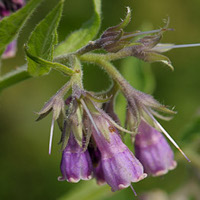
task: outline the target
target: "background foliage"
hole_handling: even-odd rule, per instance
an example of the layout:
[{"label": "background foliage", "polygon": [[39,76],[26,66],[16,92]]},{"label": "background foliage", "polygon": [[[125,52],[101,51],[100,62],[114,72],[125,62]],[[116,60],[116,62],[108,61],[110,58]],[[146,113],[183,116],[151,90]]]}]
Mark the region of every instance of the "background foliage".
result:
[{"label": "background foliage", "polygon": [[[57,178],[60,174],[59,168],[61,155],[57,143],[60,137],[58,127],[55,131],[53,150],[51,156],[48,155],[48,142],[51,116],[38,123],[35,122],[36,116],[34,113],[40,110],[44,103],[65,83],[67,78],[54,70],[47,76],[27,80],[3,91],[0,97],[0,169],[1,174],[0,183],[0,199],[95,199],[127,199],[132,198],[132,191],[129,189],[114,193],[109,192],[109,187],[104,186],[99,189],[93,182],[81,182],[77,184],[70,184],[66,182],[58,182]],[[200,89],[200,81],[199,76],[200,72],[199,49],[197,48],[173,50],[167,54],[170,58],[175,68],[174,73],[161,64],[152,64],[151,66],[155,79],[151,78],[152,85],[148,87],[141,86],[142,82],[137,76],[126,73],[124,62],[123,60],[115,63],[127,79],[137,87],[147,88],[148,92],[153,92],[155,82],[154,96],[161,102],[168,105],[174,106],[178,113],[172,121],[168,122],[162,122],[163,125],[176,140],[187,151],[190,158],[196,158],[196,154],[190,152],[189,145],[191,145],[194,137],[199,142],[199,120],[194,118],[199,115]],[[120,19],[124,17],[125,13],[125,7],[130,6],[133,11],[133,20],[127,29],[129,31],[143,29],[143,27],[158,28],[163,25],[162,20],[168,16],[171,18],[170,26],[176,30],[165,34],[163,41],[178,44],[199,42],[200,28],[199,24],[200,14],[199,9],[200,1],[196,0],[184,1],[186,0],[153,0],[149,1],[145,0],[136,1],[126,0],[103,0],[102,4],[103,20],[101,30],[119,23]],[[188,180],[198,182],[200,176],[198,158],[196,162],[188,163],[184,160],[179,162],[176,169],[163,177],[159,178],[149,178],[133,185],[138,194],[157,188],[163,189],[165,192],[170,193],[182,187]],[[93,12],[92,0],[76,0],[72,1],[66,0],[62,19],[58,29],[59,41],[62,41],[68,34],[77,29],[92,16]],[[45,0],[20,33],[18,47],[17,57],[9,60],[3,61],[2,73],[5,73],[17,67],[25,64],[23,48],[23,44],[27,42],[30,33],[38,22],[45,16],[50,9],[54,8],[57,2],[56,0]],[[89,90],[100,91],[109,86],[110,82],[107,75],[102,70],[95,66],[90,66],[86,65],[84,68],[84,85]],[[123,98],[118,98],[117,110],[123,120]],[[147,74],[149,74],[150,68],[144,66],[145,70],[148,70]],[[193,137],[187,137],[192,133],[196,135]],[[180,154],[175,157],[180,161]],[[129,65],[134,69],[132,73],[136,73],[133,66]],[[193,119],[195,119],[195,126],[193,126]],[[92,190],[96,192],[88,193]],[[73,194],[80,195],[74,197]]]}]

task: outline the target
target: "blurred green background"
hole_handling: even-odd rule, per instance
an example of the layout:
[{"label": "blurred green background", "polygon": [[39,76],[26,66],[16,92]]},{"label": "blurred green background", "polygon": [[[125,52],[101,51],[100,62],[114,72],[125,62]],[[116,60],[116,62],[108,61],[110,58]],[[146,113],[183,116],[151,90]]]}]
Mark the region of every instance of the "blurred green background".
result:
[{"label": "blurred green background", "polygon": [[[39,122],[34,122],[37,116],[35,112],[39,111],[47,100],[66,82],[67,78],[54,70],[47,76],[27,80],[11,87],[2,92],[0,98],[0,199],[57,199],[65,195],[64,199],[84,199],[84,195],[77,197],[68,196],[68,194],[76,194],[80,191],[82,187],[88,184],[89,192],[92,188],[104,196],[100,196],[96,195],[96,199],[134,199],[131,189],[127,189],[116,193],[106,192],[110,189],[104,186],[99,192],[97,187],[92,183],[81,182],[77,184],[70,184],[66,182],[58,182],[57,178],[60,174],[59,168],[61,155],[60,148],[57,144],[59,141],[60,133],[57,127],[55,128],[52,155],[48,156],[48,142],[50,129],[51,115]],[[170,16],[170,28],[174,28],[176,31],[166,33],[163,38],[162,42],[181,44],[200,42],[200,0],[134,0],[102,0],[102,14],[103,18],[101,32],[108,27],[119,23],[121,18],[125,17],[126,6],[130,6],[132,10],[133,19],[126,31],[138,30],[146,24],[154,29],[157,29],[163,26],[163,20]],[[175,69],[173,72],[162,64],[157,63],[151,65],[155,80],[156,85],[154,93],[155,98],[166,105],[175,106],[175,109],[178,113],[171,122],[162,122],[163,125],[182,147],[187,148],[187,145],[181,139],[182,132],[187,124],[197,115],[200,108],[200,48],[189,48],[172,50],[166,54],[171,60]],[[199,182],[194,178],[197,174],[200,176],[199,170],[185,160],[178,162],[178,167],[173,171],[163,177],[153,178],[148,178],[134,185],[138,194],[158,188],[162,189],[167,193],[174,192],[189,181]],[[71,32],[79,28],[81,24],[90,18],[92,14],[92,0],[66,0],[64,10],[63,17],[59,27],[59,40],[61,41]],[[49,10],[55,6],[58,0],[45,0],[37,10],[24,28],[19,37],[17,57],[3,62],[2,72],[5,73],[25,63],[23,48],[23,44],[26,42],[31,31],[38,22],[46,15]],[[105,72],[95,66],[86,65],[84,68],[84,84],[87,90],[100,91],[107,88],[111,83]],[[122,61],[114,63],[121,70],[123,70],[121,65]],[[120,112],[120,105],[118,102],[117,107],[118,112]],[[181,156],[178,154],[176,149],[177,159]],[[85,199],[94,199],[90,196]]]}]

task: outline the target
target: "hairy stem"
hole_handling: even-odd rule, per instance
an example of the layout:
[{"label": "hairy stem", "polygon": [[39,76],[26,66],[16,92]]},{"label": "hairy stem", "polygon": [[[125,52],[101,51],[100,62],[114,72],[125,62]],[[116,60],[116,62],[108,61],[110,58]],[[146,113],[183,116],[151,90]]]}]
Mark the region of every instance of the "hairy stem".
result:
[{"label": "hairy stem", "polygon": [[17,69],[10,72],[0,77],[0,91],[13,85],[29,78],[31,78],[30,74],[27,71],[27,66],[23,66],[19,68],[17,68]]}]

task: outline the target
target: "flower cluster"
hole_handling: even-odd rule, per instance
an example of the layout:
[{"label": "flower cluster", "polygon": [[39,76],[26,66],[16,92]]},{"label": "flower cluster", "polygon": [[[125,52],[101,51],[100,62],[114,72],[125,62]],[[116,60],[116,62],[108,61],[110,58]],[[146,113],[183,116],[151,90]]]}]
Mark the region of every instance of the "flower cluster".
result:
[{"label": "flower cluster", "polygon": [[[67,131],[64,127],[62,143],[66,144],[64,137],[68,139],[67,145],[63,147],[63,152],[61,164],[62,177],[58,180],[66,180],[70,182],[76,182],[80,180],[84,180],[91,179],[93,175],[97,180],[97,184],[107,183],[112,187],[112,191],[119,190],[130,186],[131,182],[137,182],[146,177],[141,163],[133,154],[123,142],[118,130],[121,129],[111,118],[107,113],[100,108],[92,101],[88,98],[84,98],[79,106],[68,115],[68,121],[67,119],[65,125],[70,124]],[[81,122],[78,122],[78,113],[83,113]],[[77,100],[73,100],[72,104],[77,105]]]},{"label": "flower cluster", "polygon": [[[143,179],[148,175],[156,176],[165,174],[169,170],[175,168],[176,164],[174,160],[173,153],[162,134],[142,120],[140,120],[140,124],[138,129],[138,133],[135,138],[135,156],[123,142],[123,138],[120,132],[126,132],[132,134],[132,132],[125,129],[120,126],[117,116],[114,111],[112,105],[113,98],[109,99],[107,103],[99,103],[100,98],[93,95],[85,91],[80,92],[80,88],[75,87],[74,94],[65,100],[66,108],[66,117],[62,117],[63,121],[63,125],[61,125],[62,137],[61,136],[62,151],[61,170],[62,176],[58,178],[59,181],[68,180],[66,181],[76,183],[81,180],[88,180],[93,177],[96,178],[98,184],[102,184],[106,183],[111,186],[113,192],[114,191],[118,190],[131,186],[131,183],[137,182]],[[52,109],[54,113],[53,117],[56,121],[63,112],[64,104],[62,98],[55,95],[44,107],[40,113],[40,119],[47,115]],[[77,90],[82,94],[77,99]],[[57,113],[56,118],[55,113]]]},{"label": "flower cluster", "polygon": [[[62,158],[60,167],[62,175],[57,179],[61,181],[76,182],[83,180],[88,180],[94,177],[99,185],[106,183],[111,186],[113,192],[124,188],[131,187],[131,183],[137,182],[143,179],[148,175],[153,176],[160,176],[165,174],[176,167],[176,163],[173,152],[162,133],[180,150],[183,155],[187,158],[175,142],[158,122],[155,117],[167,120],[171,118],[161,114],[174,114],[175,112],[162,105],[151,96],[135,89],[129,84],[113,66],[109,61],[114,57],[119,58],[130,56],[134,56],[147,62],[153,62],[160,61],[165,63],[171,67],[171,63],[169,59],[159,53],[170,49],[168,46],[159,43],[163,33],[167,28],[146,32],[140,32],[126,33],[123,29],[130,21],[130,11],[128,8],[128,13],[125,19],[119,25],[109,28],[102,34],[100,38],[64,58],[73,71],[70,81],[66,84],[46,103],[44,107],[39,113],[39,121],[53,110],[53,117],[50,136],[49,153],[51,153],[51,148],[53,133],[54,121],[57,121],[62,134],[60,139],[62,154]],[[113,80],[113,86],[108,91],[96,94],[85,90],[82,83],[82,70],[80,61],[95,62],[106,70]],[[118,117],[114,110],[115,97],[120,90],[125,97],[127,104],[126,123],[126,129],[122,127]],[[131,134],[132,143],[135,149],[135,155],[130,150],[123,141],[124,132]],[[110,53],[103,55],[91,54],[87,57],[87,52],[97,49],[103,49]],[[131,40],[137,36],[147,34],[149,35],[136,40],[133,44]],[[65,101],[64,98],[70,90],[70,95]],[[154,35],[150,34],[157,33]]]},{"label": "flower cluster", "polygon": [[[25,5],[25,1],[23,0],[3,0],[1,1],[0,2],[0,19],[1,21],[4,17],[8,16],[14,12],[21,8]],[[7,58],[13,57],[15,56],[17,43],[15,39],[14,41],[11,42],[7,47],[3,55],[2,54],[2,58],[6,59]]]}]

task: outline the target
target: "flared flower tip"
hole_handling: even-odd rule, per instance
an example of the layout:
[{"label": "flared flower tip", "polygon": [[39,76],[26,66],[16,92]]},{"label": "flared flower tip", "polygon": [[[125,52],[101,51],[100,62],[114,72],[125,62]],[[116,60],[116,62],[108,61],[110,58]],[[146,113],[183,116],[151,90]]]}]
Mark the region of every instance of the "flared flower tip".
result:
[{"label": "flared flower tip", "polygon": [[104,174],[101,162],[100,162],[97,167],[94,168],[94,175],[96,179],[97,184],[100,185],[104,185],[106,183],[105,180]]},{"label": "flared flower tip", "polygon": [[[119,184],[117,187],[117,189],[111,188],[111,191],[114,192],[117,190],[121,190],[127,188],[127,187],[131,187],[131,182],[130,182],[126,184]],[[138,182],[143,179],[147,177],[147,175],[148,174],[144,173],[137,179],[139,180],[133,182]]]},{"label": "flared flower tip", "polygon": [[102,167],[103,169],[106,182],[112,187],[112,191],[115,191],[120,190],[126,188],[130,186],[132,182],[137,182],[143,179],[148,175],[143,172],[143,167],[139,161],[138,158],[137,160],[127,147],[123,152],[119,152],[115,154],[113,154],[113,156],[109,158],[102,158]]},{"label": "flared flower tip", "polygon": [[61,170],[62,176],[57,178],[59,179],[57,180],[62,181],[66,180],[69,182],[76,183],[80,181],[81,180],[90,180],[92,177],[92,165],[88,152],[86,151],[87,152],[79,153],[71,153],[67,152],[66,154],[64,151],[61,163]]},{"label": "flared flower tip", "polygon": [[167,174],[169,170],[172,170],[176,168],[177,164],[177,162],[176,161],[172,161],[171,165],[168,167],[168,169],[161,170],[163,169],[159,170],[159,169],[153,174],[152,175],[153,177],[160,176]]},{"label": "flared flower tip", "polygon": [[151,174],[153,176],[160,176],[166,174],[169,170],[173,170],[176,166],[177,164],[175,160],[174,162],[174,156],[173,152],[171,148],[162,134],[158,131],[144,122],[142,121],[139,127],[138,132],[135,139],[135,154],[142,164],[144,168],[144,170],[147,174]]},{"label": "flared flower tip", "polygon": [[75,140],[74,136],[71,134],[68,145],[67,146],[63,152],[62,157],[60,168],[61,169],[62,177],[58,177],[58,180],[61,181],[67,180],[69,182],[76,183],[80,181],[81,180],[88,180],[92,178],[92,163],[88,150],[84,151],[83,150],[77,143]]},{"label": "flared flower tip", "polygon": [[64,177],[60,176],[58,177],[58,181],[65,181],[66,180],[71,183],[77,183],[81,180],[90,180],[92,177],[92,175],[90,175],[86,178],[72,178],[72,177],[68,179],[67,179]]}]

